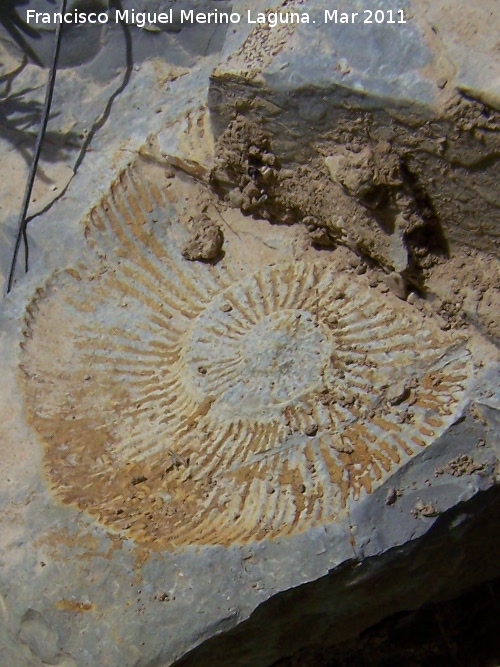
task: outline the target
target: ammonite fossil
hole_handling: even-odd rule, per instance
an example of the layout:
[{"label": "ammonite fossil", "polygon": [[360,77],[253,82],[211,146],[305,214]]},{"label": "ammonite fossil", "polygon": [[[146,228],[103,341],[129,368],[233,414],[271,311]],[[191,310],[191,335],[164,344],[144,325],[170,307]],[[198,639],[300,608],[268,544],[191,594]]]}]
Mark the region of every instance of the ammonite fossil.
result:
[{"label": "ammonite fossil", "polygon": [[227,263],[186,262],[181,253],[185,230],[172,216],[172,207],[166,199],[161,168],[138,163],[123,173],[85,222],[85,236],[94,260],[55,275],[35,296],[26,316],[22,383],[31,424],[43,442],[46,476],[59,499],[88,512],[111,531],[156,549],[193,544],[226,544],[286,536],[315,525],[335,521],[350,502],[380,485],[395,469],[439,436],[456,418],[463,406],[465,385],[470,372],[468,356],[455,339],[401,301],[370,288],[363,277],[335,272],[324,253],[317,260],[283,261],[233,276]]}]

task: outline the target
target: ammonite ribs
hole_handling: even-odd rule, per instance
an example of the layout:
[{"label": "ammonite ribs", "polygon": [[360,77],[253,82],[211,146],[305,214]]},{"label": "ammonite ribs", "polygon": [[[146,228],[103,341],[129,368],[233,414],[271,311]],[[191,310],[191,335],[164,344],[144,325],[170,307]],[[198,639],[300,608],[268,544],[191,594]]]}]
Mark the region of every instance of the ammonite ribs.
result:
[{"label": "ammonite ribs", "polygon": [[85,236],[97,260],[55,276],[35,297],[26,315],[22,384],[32,425],[43,441],[47,477],[58,498],[90,513],[112,531],[153,548],[198,544],[227,544],[287,536],[317,524],[335,521],[350,499],[368,493],[447,428],[463,407],[465,385],[470,374],[468,355],[455,340],[401,302],[368,287],[362,278],[335,273],[326,261],[292,261],[260,269],[235,280],[225,268],[185,261],[179,249],[187,232],[172,216],[164,193],[161,169],[137,163],[122,175],[86,221]]}]

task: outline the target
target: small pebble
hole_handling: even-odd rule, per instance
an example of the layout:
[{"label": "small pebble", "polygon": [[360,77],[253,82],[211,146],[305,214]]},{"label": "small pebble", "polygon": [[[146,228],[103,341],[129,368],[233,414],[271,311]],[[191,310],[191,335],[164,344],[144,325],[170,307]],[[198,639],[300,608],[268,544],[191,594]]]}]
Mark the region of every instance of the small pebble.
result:
[{"label": "small pebble", "polygon": [[387,492],[385,500],[385,504],[388,505],[392,505],[396,502],[397,498],[397,492],[395,488],[394,487],[390,487]]},{"label": "small pebble", "polygon": [[415,305],[417,302],[419,298],[417,294],[414,292],[410,292],[410,293],[407,298],[407,302],[411,305]]},{"label": "small pebble", "polygon": [[304,434],[307,436],[311,437],[316,435],[318,431],[318,427],[317,424],[312,424],[307,426],[304,430]]},{"label": "small pebble", "polygon": [[405,278],[399,273],[394,272],[385,277],[385,283],[390,290],[400,299],[405,300],[407,295],[407,286]]}]

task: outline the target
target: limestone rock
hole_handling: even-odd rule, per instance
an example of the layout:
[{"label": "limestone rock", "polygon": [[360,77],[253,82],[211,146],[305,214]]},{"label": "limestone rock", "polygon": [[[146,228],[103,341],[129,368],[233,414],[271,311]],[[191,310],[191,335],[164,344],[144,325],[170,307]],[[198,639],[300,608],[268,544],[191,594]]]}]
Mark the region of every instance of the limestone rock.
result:
[{"label": "limestone rock", "polygon": [[[404,546],[402,554],[412,553],[411,539],[425,539],[433,522],[446,515],[445,552],[456,503],[477,502],[486,512],[495,477],[494,433],[490,416],[479,422],[467,406],[471,399],[481,406],[486,398],[472,395],[473,366],[492,365],[492,352],[484,343],[474,348],[465,336],[444,330],[406,302],[369,284],[369,278],[341,269],[349,264],[341,247],[326,258],[312,247],[296,256],[297,230],[254,220],[250,236],[246,217],[223,210],[206,186],[181,174],[172,176],[149,158],[137,158],[93,205],[81,225],[80,258],[66,269],[33,274],[24,291],[27,304],[20,322],[8,317],[19,306],[7,304],[5,324],[12,392],[4,391],[3,443],[18,437],[19,447],[2,452],[9,478],[4,497],[11,508],[1,549],[9,564],[2,589],[8,616],[5,633],[23,618],[42,618],[34,635],[28,623],[10,650],[66,656],[80,666],[95,663],[96,655],[120,663],[171,664],[184,655],[182,664],[270,664],[283,654],[275,636],[287,632],[286,651],[301,647],[306,635],[288,630],[299,611],[340,627],[360,603],[344,593],[358,580],[357,572],[336,567],[348,560],[381,562],[366,579],[367,588],[389,567],[382,554],[392,546]],[[200,201],[205,201],[207,215],[220,221],[226,238],[224,259],[216,264],[187,262],[181,252]],[[388,591],[395,609],[425,600],[403,574]],[[280,619],[273,610],[287,590],[291,603],[306,582],[318,582],[309,606],[296,603]],[[354,627],[360,629],[387,612],[374,598]],[[31,571],[29,607],[21,594],[24,572]],[[440,588],[424,587],[427,595],[439,595],[452,583],[443,575]],[[435,557],[432,541],[421,563],[426,573]],[[387,486],[398,490],[394,503],[386,504]],[[454,460],[474,462],[455,475]],[[114,637],[96,638],[104,622]],[[334,597],[336,613],[332,613],[325,592]],[[253,642],[255,627],[261,628],[259,642]],[[361,582],[356,589],[363,600],[366,594]],[[475,579],[464,572],[464,584]]]},{"label": "limestone rock", "polygon": [[[400,28],[322,25],[325,2],[287,3],[288,10],[311,11],[318,24],[270,28],[210,26],[156,31],[117,28],[104,33],[102,45],[78,71],[68,62],[58,76],[51,130],[64,133],[53,162],[44,158],[37,195],[44,203],[29,225],[30,273],[17,272],[14,290],[2,299],[0,347],[2,386],[0,393],[0,643],[4,663],[18,667],[227,666],[268,667],[304,647],[343,641],[390,614],[446,597],[498,574],[498,472],[500,413],[496,259],[492,254],[494,193],[488,186],[497,138],[494,110],[472,100],[455,96],[452,33],[441,43],[430,25],[445,31],[444,4],[413,3],[410,22]],[[37,107],[46,73],[28,64],[17,73],[15,60],[5,62],[10,88],[0,101],[17,127],[2,127],[1,154],[10,156],[20,178],[4,181],[2,239],[11,240],[24,158],[14,138],[26,117],[21,91]],[[476,71],[463,58],[456,85],[472,91]],[[177,7],[213,8],[212,2],[176,2]],[[42,179],[48,173],[61,190],[47,192]],[[468,194],[456,201],[457,183],[467,183]],[[491,48],[473,41],[485,63]],[[484,238],[470,232],[474,224],[484,224]],[[252,10],[270,9],[266,0],[257,0]],[[2,244],[2,276],[10,254]],[[247,3],[235,1],[234,11],[247,11]],[[72,147],[72,131],[85,135]],[[77,59],[82,42],[67,52]],[[436,78],[438,62],[447,78]]]},{"label": "limestone rock", "polygon": [[[486,252],[498,251],[498,203],[494,157],[499,149],[499,115],[497,83],[498,57],[493,46],[499,29],[497,12],[492,1],[457,12],[448,2],[412,2],[404,23],[368,25],[375,12],[397,12],[398,7],[391,2],[381,11],[377,2],[355,2],[348,8],[359,17],[345,25],[325,18],[331,3],[315,0],[306,4],[288,2],[286,11],[307,12],[312,24],[284,24],[273,29],[266,26],[251,26],[236,38],[212,77],[211,100],[222,171],[234,174],[233,183],[245,176],[245,157],[249,146],[265,139],[280,165],[293,170],[293,177],[287,184],[279,179],[276,186],[261,186],[267,197],[256,210],[280,221],[312,214],[342,237],[346,235],[364,252],[393,270],[402,271],[418,262],[418,250],[442,255],[449,247],[473,247]],[[227,150],[227,143],[234,144],[236,131],[243,156],[238,158]],[[349,212],[349,224],[340,219],[339,209]]]},{"label": "limestone rock", "polygon": [[202,107],[182,118],[175,124],[159,133],[157,140],[159,151],[171,165],[197,178],[207,180],[213,165],[213,159],[214,147],[209,115],[206,107]]},{"label": "limestone rock", "polygon": [[221,257],[224,238],[222,231],[219,226],[215,224],[207,218],[202,217],[201,220],[193,221],[191,227],[191,236],[184,246],[182,252],[183,257],[192,261],[200,260],[205,261],[210,261],[218,259]]}]

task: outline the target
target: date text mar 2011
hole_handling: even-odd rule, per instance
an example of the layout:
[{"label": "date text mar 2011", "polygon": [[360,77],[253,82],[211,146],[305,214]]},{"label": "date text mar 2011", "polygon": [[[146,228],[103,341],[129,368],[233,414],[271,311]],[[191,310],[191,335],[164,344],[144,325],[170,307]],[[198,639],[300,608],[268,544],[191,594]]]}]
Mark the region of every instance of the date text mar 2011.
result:
[{"label": "date text mar 2011", "polygon": [[324,23],[351,24],[358,23],[367,24],[402,24],[406,23],[404,10],[366,10],[358,12],[344,12],[335,9],[333,10],[324,10]]}]

